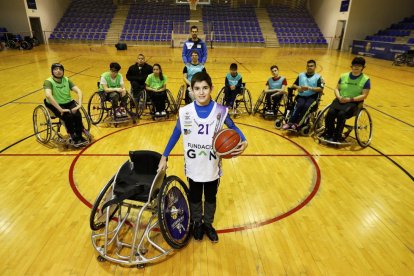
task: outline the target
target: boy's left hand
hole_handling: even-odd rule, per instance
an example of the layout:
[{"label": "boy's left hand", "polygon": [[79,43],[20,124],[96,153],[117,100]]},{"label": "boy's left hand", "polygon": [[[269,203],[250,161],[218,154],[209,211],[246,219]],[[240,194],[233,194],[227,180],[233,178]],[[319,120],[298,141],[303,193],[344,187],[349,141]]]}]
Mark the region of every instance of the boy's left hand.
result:
[{"label": "boy's left hand", "polygon": [[234,157],[236,157],[242,154],[247,147],[248,146],[248,142],[247,141],[244,141],[240,142],[238,146],[235,148],[233,152],[231,152],[231,155]]}]

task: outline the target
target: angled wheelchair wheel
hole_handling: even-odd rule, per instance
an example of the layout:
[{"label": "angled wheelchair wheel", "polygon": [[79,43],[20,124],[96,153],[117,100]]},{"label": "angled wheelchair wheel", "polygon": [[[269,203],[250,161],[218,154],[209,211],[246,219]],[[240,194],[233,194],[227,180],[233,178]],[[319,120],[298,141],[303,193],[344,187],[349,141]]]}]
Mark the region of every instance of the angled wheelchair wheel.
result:
[{"label": "angled wheelchair wheel", "polygon": [[109,221],[113,218],[119,208],[119,204],[114,204],[106,208],[106,209],[102,210],[103,205],[112,198],[113,192],[113,177],[104,187],[99,194],[95,201],[93,206],[91,210],[90,219],[90,227],[94,232],[104,227],[106,223],[106,215],[107,208],[109,208]]},{"label": "angled wheelchair wheel", "polygon": [[50,114],[46,107],[42,105],[38,105],[34,110],[33,115],[33,121],[34,133],[38,141],[45,144],[49,142],[51,138],[52,134],[52,124]]},{"label": "angled wheelchair wheel", "polygon": [[79,110],[79,111],[81,114],[82,118],[82,122],[85,129],[89,131],[91,127],[91,120],[88,114],[83,106],[82,105],[80,109]]},{"label": "angled wheelchair wheel", "polygon": [[224,105],[224,100],[225,92],[224,94],[225,87],[223,87],[219,92],[215,99],[216,102],[222,105]]},{"label": "angled wheelchair wheel", "polygon": [[362,108],[356,117],[354,126],[356,139],[358,143],[361,147],[366,147],[371,143],[372,137],[372,133],[373,129],[371,117],[368,111],[364,108]]},{"label": "angled wheelchair wheel", "polygon": [[249,90],[245,88],[245,90],[243,96],[244,100],[244,104],[248,114],[250,115],[252,112],[252,99],[251,94]]},{"label": "angled wheelchair wheel", "polygon": [[189,191],[184,182],[176,176],[169,176],[164,181],[160,189],[158,196],[158,218],[162,235],[167,243],[174,249],[179,249],[183,247],[188,243],[190,236],[190,210],[188,197]]},{"label": "angled wheelchair wheel", "polygon": [[253,110],[253,115],[255,115],[259,110],[260,112],[260,108],[262,105],[264,100],[265,94],[265,93],[263,90],[259,97],[257,101]]},{"label": "angled wheelchair wheel", "polygon": [[102,119],[104,112],[104,105],[103,100],[99,92],[95,92],[90,98],[88,104],[88,112],[91,123],[95,125],[99,123]]},{"label": "angled wheelchair wheel", "polygon": [[328,111],[331,105],[327,105],[322,111],[318,111],[315,122],[313,126],[313,131],[316,136],[318,136],[322,135],[325,130],[325,118]]},{"label": "angled wheelchair wheel", "polygon": [[137,115],[140,118],[142,115],[146,107],[147,95],[146,91],[145,90],[141,90],[138,95],[137,102],[135,102]]},{"label": "angled wheelchair wheel", "polygon": [[135,124],[135,120],[139,118],[142,115],[139,112],[138,106],[135,102],[131,95],[128,92],[126,95],[126,98],[124,103],[126,111],[134,122]]},{"label": "angled wheelchair wheel", "polygon": [[177,105],[173,96],[170,90],[167,89],[166,91],[168,104],[167,109],[171,114],[176,114],[178,110],[177,107]]},{"label": "angled wheelchair wheel", "polygon": [[176,102],[176,110],[178,111],[184,98],[185,92],[185,85],[182,85],[179,90],[177,95]]}]

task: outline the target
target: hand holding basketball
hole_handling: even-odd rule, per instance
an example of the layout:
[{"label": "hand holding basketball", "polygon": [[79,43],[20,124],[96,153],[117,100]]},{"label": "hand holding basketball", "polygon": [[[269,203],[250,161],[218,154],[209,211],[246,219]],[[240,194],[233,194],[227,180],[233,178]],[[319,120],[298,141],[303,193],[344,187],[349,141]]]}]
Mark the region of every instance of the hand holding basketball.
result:
[{"label": "hand holding basketball", "polygon": [[235,130],[229,129],[222,129],[214,136],[213,141],[213,147],[217,155],[221,157],[226,159],[235,157],[241,154],[247,146],[247,142],[245,141],[242,142],[239,134]]}]

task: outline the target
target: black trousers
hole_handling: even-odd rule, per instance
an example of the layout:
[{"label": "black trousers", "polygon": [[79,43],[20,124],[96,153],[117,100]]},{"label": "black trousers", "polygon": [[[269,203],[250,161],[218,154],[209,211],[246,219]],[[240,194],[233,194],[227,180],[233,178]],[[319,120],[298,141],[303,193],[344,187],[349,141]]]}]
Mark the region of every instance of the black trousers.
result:
[{"label": "black trousers", "polygon": [[[336,139],[340,139],[347,119],[353,116],[358,107],[359,102],[341,103],[336,98],[332,103],[330,108],[325,118],[325,128],[326,126],[325,134]],[[336,125],[334,124],[336,120]]]},{"label": "black trousers", "polygon": [[154,106],[155,110],[155,112],[158,112],[165,111],[166,105],[167,95],[166,91],[158,92],[148,91],[151,101]]},{"label": "black trousers", "polygon": [[283,94],[275,95],[273,96],[274,93],[267,93],[265,94],[266,102],[266,110],[272,110],[276,112],[277,107],[280,103],[281,100],[283,96]]},{"label": "black trousers", "polygon": [[[216,209],[216,196],[218,189],[219,179],[209,182],[196,182],[189,178],[188,177],[188,181],[190,186],[190,206],[191,210],[192,220],[196,222],[200,222],[204,219],[204,223],[212,224],[214,220],[214,216]],[[204,217],[203,214],[203,207],[202,200],[203,190],[204,192]]]},{"label": "black trousers", "polygon": [[141,84],[136,81],[131,81],[131,91],[133,99],[137,102],[138,102],[139,94],[141,91],[145,90],[145,84]]},{"label": "black trousers", "polygon": [[232,90],[228,87],[225,87],[224,92],[225,93],[224,100],[224,105],[229,107],[233,107],[234,102],[238,94],[241,94],[242,92],[240,88],[238,89]]},{"label": "black trousers", "polygon": [[[61,119],[64,123],[68,133],[72,136],[73,135],[78,136],[76,137],[81,137],[84,127],[82,123],[82,116],[79,110],[78,110],[73,114],[69,112],[64,112],[63,115],[51,104],[44,100],[44,103],[48,109],[49,109],[53,112],[55,116]],[[77,106],[77,104],[73,99],[71,102],[64,104],[58,104],[64,109],[71,109]]]}]

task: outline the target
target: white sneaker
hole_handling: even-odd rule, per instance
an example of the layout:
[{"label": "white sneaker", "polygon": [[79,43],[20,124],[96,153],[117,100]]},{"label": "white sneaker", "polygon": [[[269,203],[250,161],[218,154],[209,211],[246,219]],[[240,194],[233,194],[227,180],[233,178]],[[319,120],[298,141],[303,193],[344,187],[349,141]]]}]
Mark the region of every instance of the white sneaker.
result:
[{"label": "white sneaker", "polygon": [[116,117],[122,117],[122,115],[119,109],[116,109],[115,114]]},{"label": "white sneaker", "polygon": [[156,111],[158,112],[155,112],[156,117],[157,116],[160,116],[160,112]]},{"label": "white sneaker", "polygon": [[161,114],[162,116],[166,116],[166,111],[162,111]]},{"label": "white sneaker", "polygon": [[127,112],[126,112],[125,108],[121,108],[121,115],[123,116],[127,116]]}]

